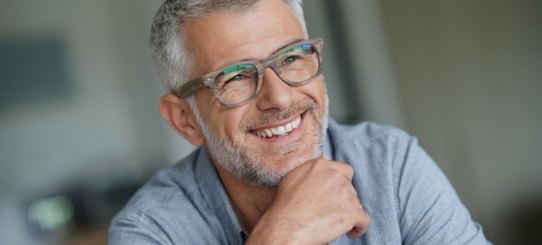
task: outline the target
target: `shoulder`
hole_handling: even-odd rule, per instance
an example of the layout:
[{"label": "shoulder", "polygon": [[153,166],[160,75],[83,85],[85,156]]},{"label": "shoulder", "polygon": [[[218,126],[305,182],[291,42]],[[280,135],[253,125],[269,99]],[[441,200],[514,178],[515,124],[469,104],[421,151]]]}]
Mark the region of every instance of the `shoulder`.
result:
[{"label": "shoulder", "polygon": [[[203,242],[203,240],[193,240],[192,234],[197,230],[199,235],[208,231],[208,220],[212,220],[213,214],[202,196],[198,186],[194,168],[198,152],[196,151],[175,165],[168,166],[160,170],[145,184],[138,190],[126,205],[122,211],[117,214],[111,223],[110,230],[110,243],[114,244],[118,241],[135,241],[148,240],[158,244],[168,244],[178,242]],[[213,234],[207,234],[206,238],[212,238]]]},{"label": "shoulder", "polygon": [[410,135],[398,128],[390,126],[377,124],[372,122],[364,122],[354,125],[342,125],[330,120],[328,130],[331,139],[334,144],[363,144],[372,145],[375,143],[391,143],[395,142],[408,141],[411,137]]},{"label": "shoulder", "polygon": [[[471,218],[468,211],[463,205],[447,179],[434,161],[419,145],[416,138],[397,128],[370,123],[363,123],[353,126],[344,126],[331,122],[328,129],[328,140],[331,144],[334,159],[350,164],[356,170],[353,182],[366,210],[374,217],[379,217],[373,220],[365,237],[380,240],[379,232],[388,239],[395,239],[397,243],[414,244],[487,244],[481,229]],[[392,220],[396,222],[382,222]],[[381,241],[377,243],[386,243]]]},{"label": "shoulder", "polygon": [[411,136],[402,130],[391,126],[380,125],[372,122],[364,122],[353,126],[341,125],[331,120],[328,129],[328,140],[335,156],[350,163],[354,163],[363,161],[381,165],[384,164],[390,167],[399,167],[398,164],[404,162],[404,158],[412,146],[417,144],[416,138]]},{"label": "shoulder", "polygon": [[162,208],[166,208],[172,206],[183,205],[198,200],[199,194],[194,170],[195,160],[199,151],[196,151],[181,161],[173,165],[162,168],[137,191],[127,204],[123,211],[132,212],[150,212]]}]

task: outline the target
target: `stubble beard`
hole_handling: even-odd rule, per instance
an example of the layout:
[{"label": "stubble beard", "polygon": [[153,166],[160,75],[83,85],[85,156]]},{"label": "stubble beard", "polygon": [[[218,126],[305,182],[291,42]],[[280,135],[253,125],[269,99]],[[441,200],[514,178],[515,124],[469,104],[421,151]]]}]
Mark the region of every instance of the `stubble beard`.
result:
[{"label": "stubble beard", "polygon": [[[281,166],[277,169],[273,167],[281,165],[262,158],[257,151],[250,149],[250,146],[241,142],[236,139],[223,139],[204,121],[197,110],[193,111],[206,141],[206,146],[211,158],[222,167],[231,174],[251,185],[269,187],[277,187],[280,183],[283,177],[295,168],[309,160],[321,157],[323,153],[323,143],[328,124],[328,97],[326,92],[324,95],[324,109],[316,101],[307,98],[292,105],[285,113],[266,114],[258,119],[258,123],[263,123],[281,120],[306,111],[305,117],[312,116],[315,127],[312,132],[308,132],[314,141],[312,152],[308,157],[291,159],[289,164]],[[303,141],[283,146],[279,150],[287,149],[292,151],[291,147],[303,147],[312,142]],[[249,134],[248,125],[239,126],[239,133]]]}]

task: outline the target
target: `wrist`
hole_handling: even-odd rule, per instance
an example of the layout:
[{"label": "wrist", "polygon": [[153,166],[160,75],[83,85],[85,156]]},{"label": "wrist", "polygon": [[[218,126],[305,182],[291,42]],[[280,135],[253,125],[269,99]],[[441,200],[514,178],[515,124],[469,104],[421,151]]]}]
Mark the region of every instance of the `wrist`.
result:
[{"label": "wrist", "polygon": [[307,227],[293,220],[288,218],[272,217],[271,212],[268,212],[262,217],[253,229],[248,239],[246,244],[250,245],[251,244],[310,244],[310,242],[304,234],[308,233],[303,231]]}]

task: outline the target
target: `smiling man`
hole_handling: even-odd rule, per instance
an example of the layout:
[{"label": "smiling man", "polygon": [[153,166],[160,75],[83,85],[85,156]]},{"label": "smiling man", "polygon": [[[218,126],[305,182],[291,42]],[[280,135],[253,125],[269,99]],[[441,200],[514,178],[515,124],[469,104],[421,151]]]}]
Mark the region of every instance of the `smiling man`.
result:
[{"label": "smiling man", "polygon": [[422,244],[486,244],[481,228],[473,221],[442,173],[417,144],[415,139],[396,129],[366,123],[351,127],[341,126],[328,119],[328,102],[322,70],[322,38],[308,39],[300,0],[167,0],[161,7],[154,20],[151,33],[151,45],[157,67],[167,91],[160,101],[160,112],[165,121],[180,135],[199,148],[175,165],[164,168],[139,190],[111,224],[109,240],[111,244]]}]

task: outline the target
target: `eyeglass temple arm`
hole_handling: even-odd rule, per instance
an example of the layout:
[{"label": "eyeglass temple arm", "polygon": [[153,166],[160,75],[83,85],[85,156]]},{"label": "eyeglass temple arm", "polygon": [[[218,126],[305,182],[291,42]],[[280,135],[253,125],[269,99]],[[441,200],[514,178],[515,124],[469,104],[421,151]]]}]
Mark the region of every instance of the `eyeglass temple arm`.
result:
[{"label": "eyeglass temple arm", "polygon": [[182,97],[186,97],[190,95],[195,91],[204,85],[203,79],[194,79],[196,80],[192,80],[183,85],[176,91],[178,95]]}]

